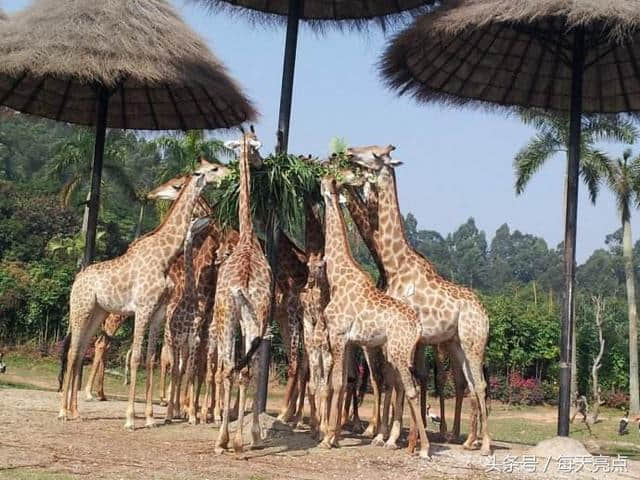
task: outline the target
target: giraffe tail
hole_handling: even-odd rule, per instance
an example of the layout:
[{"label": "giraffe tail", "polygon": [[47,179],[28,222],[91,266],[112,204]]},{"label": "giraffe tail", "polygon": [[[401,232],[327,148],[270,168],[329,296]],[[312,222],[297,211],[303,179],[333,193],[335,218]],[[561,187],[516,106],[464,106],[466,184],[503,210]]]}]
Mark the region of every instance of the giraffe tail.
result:
[{"label": "giraffe tail", "polygon": [[482,368],[483,372],[484,379],[486,384],[485,395],[485,399],[487,407],[488,412],[490,411],[491,403],[490,404],[491,399],[490,382],[490,376],[489,369],[487,363],[484,363]]},{"label": "giraffe tail", "polygon": [[[231,295],[237,311],[246,314],[250,315],[251,319],[258,324],[258,319],[248,294],[245,288],[237,288],[232,291]],[[244,356],[239,360],[233,368],[231,372],[238,372],[247,366],[260,345],[263,337],[260,335],[252,339],[251,346]]]},{"label": "giraffe tail", "polygon": [[68,352],[70,348],[71,340],[71,331],[69,330],[63,341],[63,343],[60,354],[60,368],[58,376],[59,387],[58,388],[58,392],[62,391],[63,382],[68,360]]}]

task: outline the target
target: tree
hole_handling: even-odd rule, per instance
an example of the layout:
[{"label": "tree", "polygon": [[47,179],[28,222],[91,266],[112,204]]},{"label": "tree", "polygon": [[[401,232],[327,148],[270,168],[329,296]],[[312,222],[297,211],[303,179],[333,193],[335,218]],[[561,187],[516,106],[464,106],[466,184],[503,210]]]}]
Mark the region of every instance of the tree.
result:
[{"label": "tree", "polygon": [[635,275],[633,259],[633,248],[631,228],[631,210],[632,204],[637,207],[640,205],[640,155],[631,160],[631,152],[628,148],[621,158],[609,162],[605,179],[616,200],[623,230],[622,245],[628,308],[629,334],[629,363],[630,411],[634,414],[640,413],[640,401],[638,359],[638,333],[635,291]]},{"label": "tree", "polygon": [[[524,123],[532,126],[538,130],[538,134],[524,147],[517,154],[514,161],[516,176],[515,188],[518,195],[522,193],[534,174],[555,154],[568,151],[569,137],[569,123],[567,115],[535,109],[522,109],[518,114]],[[599,181],[608,162],[607,156],[597,149],[594,145],[599,141],[614,141],[630,144],[634,142],[638,136],[638,132],[634,124],[629,118],[619,115],[593,115],[582,117],[581,155],[580,174],[588,189],[591,200],[595,203],[599,186]]]},{"label": "tree", "polygon": [[[78,195],[83,195],[86,191],[86,201],[82,202],[85,206],[82,232],[86,233],[88,217],[88,203],[94,145],[94,134],[87,128],[78,128],[71,136],[60,141],[54,148],[54,155],[48,167],[49,173],[59,176],[64,182],[60,190],[61,199],[64,206],[70,206],[74,200],[78,201]],[[135,190],[125,169],[125,160],[129,151],[127,143],[127,134],[120,131],[110,130],[107,135],[103,166],[105,182],[110,182],[118,187],[131,198],[135,200]]]},{"label": "tree", "polygon": [[[538,130],[538,134],[524,147],[517,154],[514,161],[516,176],[515,188],[517,194],[521,194],[535,173],[554,155],[561,152],[568,153],[569,137],[569,115],[537,109],[520,109],[519,114],[522,121]],[[605,154],[598,150],[595,145],[598,141],[607,140],[632,144],[638,136],[637,129],[629,117],[621,115],[589,115],[582,117],[582,123],[580,151],[580,174],[587,187],[591,201],[595,203],[603,173],[606,172],[609,161]],[[577,388],[576,361],[576,322],[573,323],[572,374],[571,395],[574,396]]]},{"label": "tree", "polygon": [[593,423],[596,423],[598,419],[600,405],[602,404],[601,395],[601,389],[599,383],[599,371],[602,365],[601,361],[604,353],[605,346],[605,342],[603,334],[603,318],[606,302],[601,295],[591,297],[594,306],[595,316],[595,320],[598,332],[598,341],[599,347],[597,355],[594,358],[592,369],[592,391],[594,408],[592,414]]}]

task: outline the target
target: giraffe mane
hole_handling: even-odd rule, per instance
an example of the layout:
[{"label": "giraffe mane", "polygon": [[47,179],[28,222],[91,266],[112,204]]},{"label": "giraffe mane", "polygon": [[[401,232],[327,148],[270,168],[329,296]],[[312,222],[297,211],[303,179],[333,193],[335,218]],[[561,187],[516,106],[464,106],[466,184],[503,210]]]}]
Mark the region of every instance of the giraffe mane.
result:
[{"label": "giraffe mane", "polygon": [[159,231],[166,223],[171,216],[179,201],[186,191],[188,186],[193,181],[194,177],[192,176],[188,176],[187,180],[169,209],[162,222],[152,230],[143,235],[131,242],[127,250],[128,251],[133,247],[143,240],[146,239]]}]

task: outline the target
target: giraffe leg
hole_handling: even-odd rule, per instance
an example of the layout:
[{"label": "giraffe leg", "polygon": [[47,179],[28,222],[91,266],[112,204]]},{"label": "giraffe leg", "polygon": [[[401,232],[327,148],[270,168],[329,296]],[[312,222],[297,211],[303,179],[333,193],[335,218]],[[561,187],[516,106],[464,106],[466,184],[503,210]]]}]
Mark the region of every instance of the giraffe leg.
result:
[{"label": "giraffe leg", "polygon": [[309,377],[309,372],[308,363],[305,358],[301,363],[299,371],[299,380],[298,395],[296,409],[294,416],[292,420],[293,424],[296,428],[302,428],[304,424],[303,421],[305,395],[307,391],[307,385]]},{"label": "giraffe leg", "polygon": [[[174,356],[172,347],[169,344],[166,338],[161,350],[160,377],[159,381],[161,388],[160,405],[165,406],[168,404],[167,395],[167,373],[173,370],[173,358]],[[165,328],[169,328],[167,325]]]},{"label": "giraffe leg", "polygon": [[401,366],[402,358],[397,358],[394,363],[400,366],[399,371],[399,381],[398,383],[405,392],[407,397],[413,422],[415,424],[419,434],[421,446],[419,454],[421,458],[430,459],[430,446],[426,431],[425,426],[422,420],[422,416],[418,404],[418,397],[409,368],[405,366]]},{"label": "giraffe leg", "polygon": [[137,373],[138,368],[140,364],[142,344],[146,328],[150,321],[153,312],[148,309],[144,309],[135,313],[135,318],[131,357],[130,364],[130,379],[128,400],[128,404],[126,412],[126,418],[124,428],[133,431],[135,427],[135,396]]},{"label": "giraffe leg", "polygon": [[[479,422],[482,439],[481,455],[490,455],[491,451],[491,441],[488,429],[488,413],[485,396],[487,387],[482,368],[484,348],[481,350],[474,344],[474,339],[469,339],[462,337],[462,345],[457,345],[455,350],[456,356],[461,366],[467,382],[472,400],[472,418],[470,434],[462,446],[467,449],[473,449],[477,436],[477,426]],[[475,348],[478,348],[480,354],[475,353]]]},{"label": "giraffe leg", "polygon": [[401,433],[404,401],[404,392],[403,383],[396,381],[395,405],[393,415],[392,426],[387,440],[384,445],[385,448],[390,449],[397,449],[397,441]]},{"label": "giraffe leg", "polygon": [[73,365],[73,373],[69,380],[70,395],[69,400],[69,419],[79,419],[77,404],[78,391],[81,387],[81,375],[84,357],[84,354],[91,339],[102,322],[107,315],[105,311],[96,306],[87,320],[78,331],[76,336],[75,331],[72,336],[70,352],[74,353]]},{"label": "giraffe leg", "polygon": [[106,401],[107,398],[104,392],[105,368],[106,360],[106,356],[109,350],[110,346],[110,342],[108,339],[105,343],[101,361],[100,362],[97,374],[97,384],[96,389],[97,397],[99,401]]},{"label": "giraffe leg", "polygon": [[103,333],[95,342],[94,345],[94,354],[91,371],[86,384],[84,394],[85,392],[85,401],[93,401],[92,389],[98,374],[103,363],[105,349],[106,337]]},{"label": "giraffe leg", "polygon": [[153,427],[157,426],[154,419],[153,412],[153,372],[155,360],[156,346],[158,335],[162,320],[164,319],[166,310],[166,305],[161,305],[152,315],[148,338],[146,362],[146,406],[145,410],[146,422],[146,427]]},{"label": "giraffe leg", "polygon": [[215,451],[216,454],[223,454],[227,447],[229,440],[229,415],[232,380],[231,376],[225,372],[223,381],[224,395],[222,413],[222,421],[216,442]]},{"label": "giraffe leg", "polygon": [[373,392],[373,397],[374,401],[372,418],[368,426],[363,435],[368,438],[375,438],[379,432],[380,426],[381,388],[381,378],[379,370],[376,367],[375,357],[376,353],[374,349],[366,348],[364,350],[365,359],[369,369],[370,375],[369,375]]},{"label": "giraffe leg", "polygon": [[343,339],[339,337],[330,343],[334,348],[333,368],[331,374],[331,387],[332,391],[327,430],[321,445],[327,448],[337,447],[339,439],[341,427],[342,406],[346,385],[347,367],[346,363],[349,357],[347,349]]},{"label": "giraffe leg", "polygon": [[385,393],[384,403],[378,431],[377,435],[372,439],[371,445],[376,446],[384,446],[385,440],[389,435],[389,412],[393,401],[395,405],[396,389],[392,387],[393,373],[390,367],[385,360],[381,366],[381,370],[379,379],[380,383],[378,388],[381,390],[382,385],[384,385]]},{"label": "giraffe leg", "polygon": [[177,381],[179,373],[179,365],[177,361],[175,361],[179,356],[175,347],[171,345],[167,345],[167,349],[171,349],[171,357],[175,360],[171,362],[171,379],[169,385],[169,394],[167,403],[167,407],[165,419],[165,423],[171,423],[174,417],[178,394],[176,390],[178,383]]},{"label": "giraffe leg", "polygon": [[455,386],[455,408],[454,421],[452,435],[453,439],[458,439],[460,436],[460,428],[462,407],[466,385],[466,379],[462,368],[455,356],[452,360]]},{"label": "giraffe leg", "polygon": [[239,402],[238,415],[236,425],[237,425],[235,437],[233,443],[234,450],[237,454],[243,452],[243,438],[244,416],[246,404],[246,390],[249,379],[247,370],[245,370],[239,374],[239,379],[238,383],[239,387]]},{"label": "giraffe leg", "polygon": [[[434,379],[436,383],[436,393],[439,398],[440,412],[440,434],[446,438],[448,429],[447,427],[445,409],[445,402],[444,387],[446,379],[446,373],[444,367],[444,352],[440,346],[434,346],[435,353],[434,358],[434,366],[435,372]],[[426,419],[422,418],[424,422]]]},{"label": "giraffe leg", "polygon": [[322,372],[320,388],[320,432],[322,436],[326,435],[328,427],[331,391],[330,378],[333,366],[333,355],[325,345],[322,351]]},{"label": "giraffe leg", "polygon": [[199,337],[193,336],[194,337],[189,339],[187,364],[186,369],[186,382],[190,392],[188,412],[188,423],[194,425],[197,423],[196,412],[196,404],[195,381],[195,371],[196,355],[199,345]]},{"label": "giraffe leg", "polygon": [[128,385],[129,382],[130,368],[132,352],[132,348],[129,348],[125,356],[125,362],[123,378],[123,384],[124,386]]},{"label": "giraffe leg", "polygon": [[[262,441],[262,429],[260,423],[260,415],[258,403],[254,397],[252,404],[252,418],[251,439],[250,448],[254,448],[259,447]],[[258,359],[256,355],[252,361],[252,367],[251,371],[255,372],[258,371]],[[254,385],[254,391],[257,392],[258,390],[258,383],[259,375],[253,375]]]},{"label": "giraffe leg", "polygon": [[214,411],[214,426],[218,426],[221,424],[223,413],[223,406],[225,393],[224,389],[225,387],[225,383],[223,379],[222,371],[219,364],[215,374],[215,388]]}]

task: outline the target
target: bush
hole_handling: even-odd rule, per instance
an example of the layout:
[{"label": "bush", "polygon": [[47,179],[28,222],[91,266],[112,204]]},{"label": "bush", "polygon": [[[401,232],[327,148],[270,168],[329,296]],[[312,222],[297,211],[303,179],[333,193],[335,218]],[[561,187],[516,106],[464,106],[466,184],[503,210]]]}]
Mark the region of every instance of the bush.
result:
[{"label": "bush", "polygon": [[555,380],[546,380],[541,383],[542,390],[543,394],[543,401],[550,405],[557,405],[558,401],[559,390],[559,386]]},{"label": "bush", "polygon": [[607,407],[619,409],[624,409],[628,408],[629,402],[629,395],[623,392],[614,391],[603,394],[605,404]]}]

